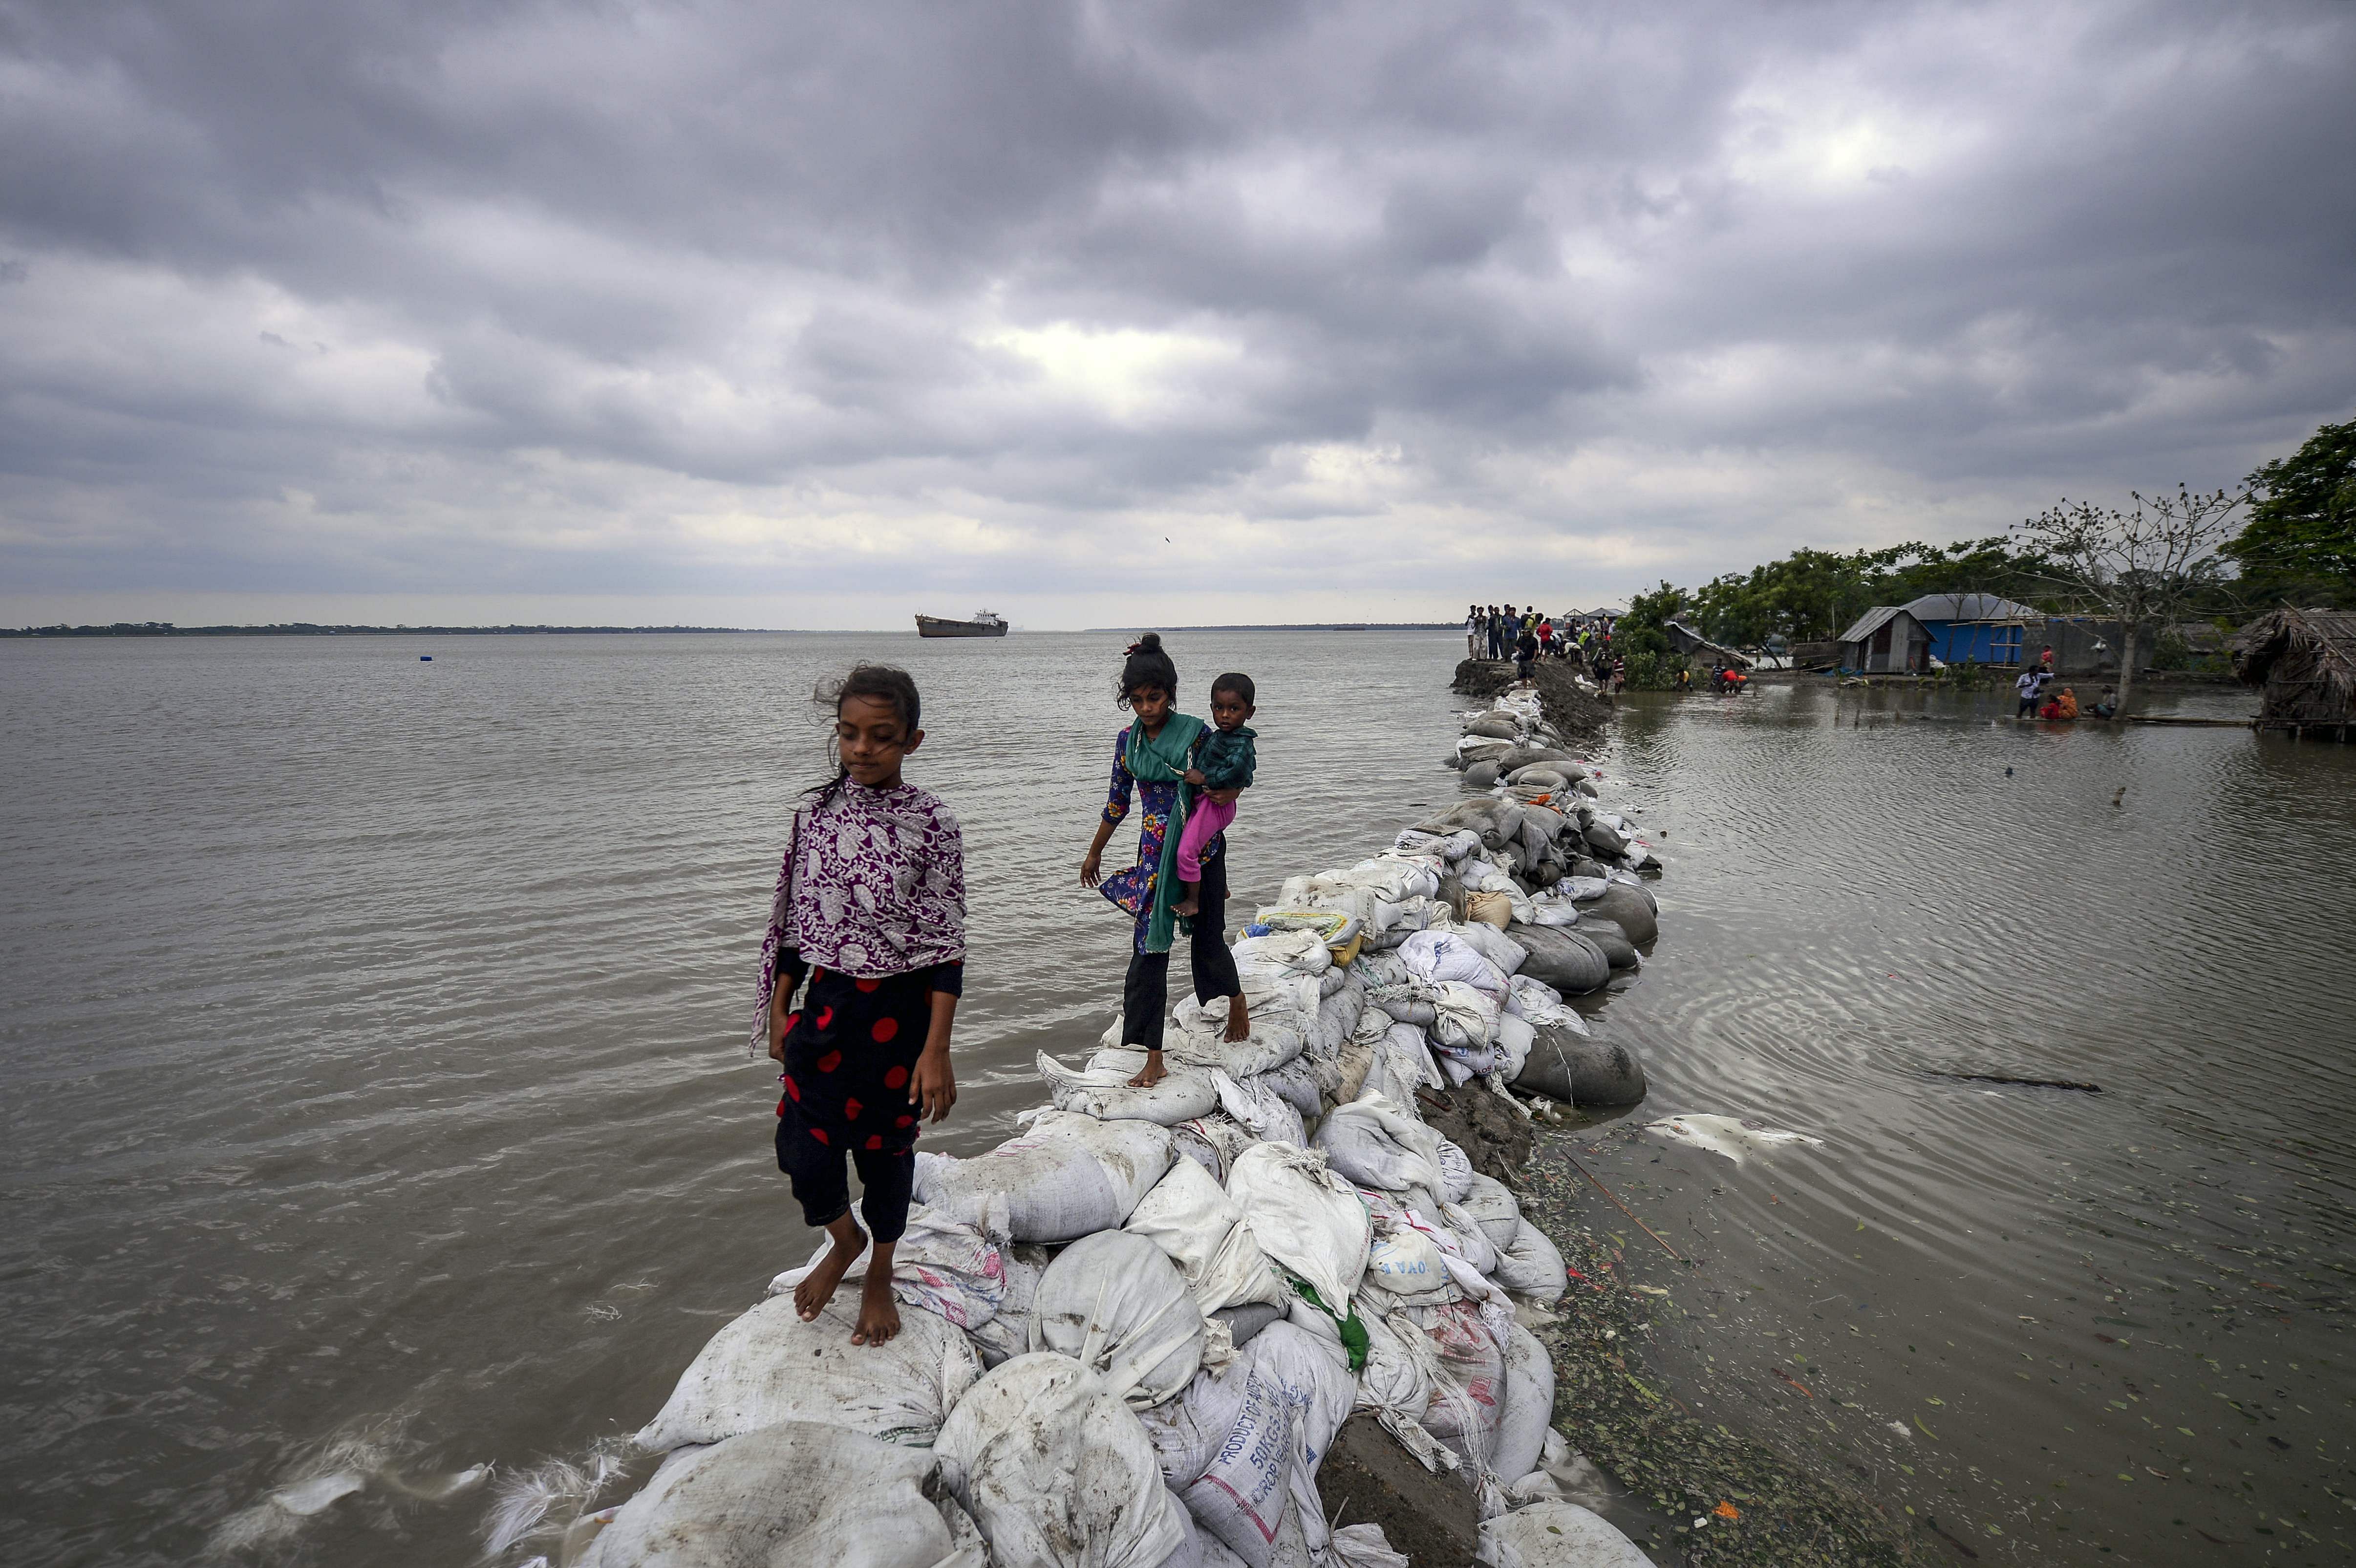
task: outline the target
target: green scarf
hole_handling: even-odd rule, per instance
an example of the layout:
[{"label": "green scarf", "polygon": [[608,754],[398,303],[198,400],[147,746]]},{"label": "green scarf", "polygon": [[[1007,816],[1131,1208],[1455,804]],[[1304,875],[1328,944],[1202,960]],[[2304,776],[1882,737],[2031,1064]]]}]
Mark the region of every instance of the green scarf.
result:
[{"label": "green scarf", "polygon": [[1147,952],[1166,952],[1170,949],[1176,919],[1172,908],[1180,895],[1176,866],[1179,842],[1193,799],[1193,789],[1183,781],[1193,746],[1205,727],[1201,718],[1172,713],[1158,736],[1148,737],[1141,724],[1132,724],[1125,759],[1131,775],[1141,783],[1174,783],[1179,786],[1165,827],[1145,940]]}]

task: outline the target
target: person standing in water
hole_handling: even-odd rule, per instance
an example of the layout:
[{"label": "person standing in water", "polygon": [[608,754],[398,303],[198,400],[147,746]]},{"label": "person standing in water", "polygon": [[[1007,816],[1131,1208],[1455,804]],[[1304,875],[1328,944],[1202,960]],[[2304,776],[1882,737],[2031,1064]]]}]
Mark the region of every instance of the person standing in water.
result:
[{"label": "person standing in water", "polygon": [[[1171,944],[1178,927],[1176,849],[1195,795],[1184,776],[1194,767],[1206,727],[1199,718],[1173,712],[1178,674],[1157,633],[1147,632],[1127,651],[1116,699],[1134,718],[1117,736],[1107,803],[1078,872],[1081,885],[1097,889],[1134,920],[1133,945],[1123,993],[1122,1044],[1146,1052],[1146,1065],[1130,1082],[1143,1088],[1167,1076],[1162,1058]],[[1231,1042],[1248,1038],[1250,1021],[1235,961],[1224,940],[1224,912],[1227,888],[1224,846],[1215,837],[1205,848],[1197,894],[1198,913],[1186,923],[1194,993],[1200,1004],[1223,996],[1230,999],[1224,1038]],[[1100,875],[1102,852],[1130,808],[1133,794],[1143,800],[1137,863],[1109,877]],[[1232,805],[1237,790],[1209,790],[1209,799]]]},{"label": "person standing in water", "polygon": [[[762,952],[755,1038],[781,1067],[775,1153],[809,1225],[827,1231],[833,1248],[794,1291],[798,1316],[815,1320],[872,1236],[873,1243],[851,1342],[882,1345],[900,1330],[891,1283],[894,1249],[906,1226],[920,1121],[942,1122],[958,1098],[948,1053],[965,957],[965,890],[959,822],[936,795],[902,779],[903,760],[921,746],[920,698],[911,677],[896,668],[862,664],[819,698],[834,709],[835,779],[806,794],[794,810]],[[860,1175],[865,1235],[851,1217],[845,1159]],[[798,1009],[790,1003],[807,977],[808,990]]]}]

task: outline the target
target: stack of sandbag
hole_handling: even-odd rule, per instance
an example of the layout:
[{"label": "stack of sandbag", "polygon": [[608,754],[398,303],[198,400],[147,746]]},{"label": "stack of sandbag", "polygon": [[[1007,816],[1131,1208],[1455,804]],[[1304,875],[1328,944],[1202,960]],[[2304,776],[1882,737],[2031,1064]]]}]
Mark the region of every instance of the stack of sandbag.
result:
[{"label": "stack of sandbag", "polygon": [[665,1465],[647,1487],[622,1506],[592,1543],[579,1568],[699,1568],[707,1563],[813,1563],[846,1561],[846,1543],[856,1542],[856,1561],[866,1568],[988,1568],[989,1555],[982,1533],[943,1481],[941,1457],[928,1451],[895,1446],[828,1421],[786,1421],[727,1438]]},{"label": "stack of sandbag", "polygon": [[594,1568],[809,1557],[857,1539],[880,1568],[1398,1568],[1372,1526],[1329,1533],[1314,1484],[1318,1461],[1352,1409],[1368,1412],[1430,1470],[1458,1472],[1481,1503],[1483,1561],[1501,1568],[1605,1562],[1624,1538],[1549,1492],[1553,1369],[1515,1310],[1560,1299],[1563,1260],[1512,1195],[1423,1120],[1418,1096],[1450,1084],[1504,1085],[1578,1103],[1623,1103],[1643,1094],[1643,1070],[1563,999],[1600,989],[1657,936],[1656,904],[1633,871],[1651,856],[1630,815],[1601,806],[1596,769],[1560,745],[1532,692],[1511,692],[1468,725],[1456,756],[1479,794],[1431,813],[1354,865],[1292,878],[1233,948],[1250,1020],[1242,1040],[1226,1040],[1228,1000],[1181,998],[1164,1036],[1165,1078],[1143,1089],[1119,1019],[1079,1066],[1037,1057],[1048,1101],[1018,1134],[969,1159],[916,1155],[916,1205],[894,1260],[903,1332],[882,1348],[850,1347],[858,1279],[811,1323],[799,1322],[789,1292],[809,1268],[778,1275],[773,1297],[713,1336],[638,1441],[673,1455],[592,1548]]}]

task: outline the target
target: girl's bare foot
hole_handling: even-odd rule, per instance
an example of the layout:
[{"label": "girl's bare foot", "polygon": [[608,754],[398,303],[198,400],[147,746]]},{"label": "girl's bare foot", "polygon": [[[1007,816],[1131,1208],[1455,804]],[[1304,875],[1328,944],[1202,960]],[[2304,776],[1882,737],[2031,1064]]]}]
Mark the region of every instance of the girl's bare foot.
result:
[{"label": "girl's bare foot", "polygon": [[1239,993],[1230,998],[1226,1028],[1223,1038],[1227,1044],[1245,1041],[1249,1036],[1250,1023],[1248,1004],[1243,994]]},{"label": "girl's bare foot", "polygon": [[1145,1066],[1127,1082],[1130,1087],[1151,1088],[1167,1076],[1167,1070],[1159,1053],[1149,1051]]},{"label": "girl's bare foot", "polygon": [[814,1321],[834,1295],[838,1286],[864,1247],[867,1239],[847,1217],[836,1223],[847,1230],[847,1237],[830,1226],[829,1233],[834,1244],[829,1253],[794,1289],[797,1315],[803,1321]]},{"label": "girl's bare foot", "polygon": [[879,1346],[893,1338],[900,1330],[901,1321],[891,1283],[891,1271],[888,1266],[880,1268],[871,1266],[862,1288],[857,1325],[851,1337],[853,1345]]},{"label": "girl's bare foot", "polygon": [[1195,884],[1182,884],[1183,897],[1173,905],[1173,911],[1175,915],[1191,918],[1199,913],[1199,898]]}]

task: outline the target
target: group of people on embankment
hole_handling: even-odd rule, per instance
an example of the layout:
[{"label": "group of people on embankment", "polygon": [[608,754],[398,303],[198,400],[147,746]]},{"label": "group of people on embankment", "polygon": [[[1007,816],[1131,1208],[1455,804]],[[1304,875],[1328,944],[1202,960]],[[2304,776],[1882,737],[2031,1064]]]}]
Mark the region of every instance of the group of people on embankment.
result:
[{"label": "group of people on embankment", "polygon": [[1481,606],[1470,605],[1465,622],[1468,657],[1515,660],[1521,679],[1529,680],[1538,660],[1552,658],[1576,661],[1601,690],[1611,692],[1625,686],[1625,658],[1612,647],[1617,617],[1569,614],[1558,618],[1533,607],[1517,609],[1513,604]]}]

